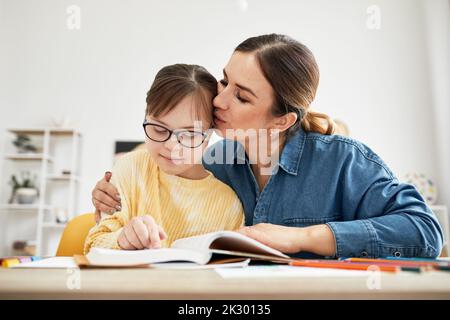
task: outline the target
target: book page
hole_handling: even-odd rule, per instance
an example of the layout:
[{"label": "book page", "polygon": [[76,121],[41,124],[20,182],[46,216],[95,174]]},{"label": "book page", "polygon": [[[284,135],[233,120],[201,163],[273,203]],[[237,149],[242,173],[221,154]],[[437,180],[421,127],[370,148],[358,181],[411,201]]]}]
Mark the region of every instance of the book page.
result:
[{"label": "book page", "polygon": [[212,242],[224,232],[220,231],[186,238],[179,239],[173,242],[171,248],[178,248],[194,250],[203,251],[209,251],[209,248]]},{"label": "book page", "polygon": [[209,260],[211,256],[210,252],[205,252],[174,248],[151,249],[141,250],[119,250],[99,248],[93,247],[86,256],[91,266],[133,266],[150,264],[155,263],[179,261],[187,261],[199,264],[206,264]]},{"label": "book page", "polygon": [[290,262],[294,259],[289,258],[279,257],[274,255],[249,252],[235,251],[216,249],[210,249],[210,252],[214,254],[231,256],[244,257],[250,258],[254,260],[260,260],[271,261],[277,263],[283,263],[285,264]]},{"label": "book page", "polygon": [[195,270],[213,269],[224,268],[243,268],[249,266],[250,259],[246,259],[246,260],[238,262],[228,263],[215,264],[197,265],[199,264],[184,262],[186,263],[179,263],[175,262],[152,264],[148,267],[158,269],[172,269]]},{"label": "book page", "polygon": [[288,256],[255,240],[236,232],[230,231],[220,231],[198,236],[176,240],[172,245],[172,248],[181,248],[202,251],[212,249],[218,249],[232,251],[260,254],[270,255],[285,258],[289,258]]}]

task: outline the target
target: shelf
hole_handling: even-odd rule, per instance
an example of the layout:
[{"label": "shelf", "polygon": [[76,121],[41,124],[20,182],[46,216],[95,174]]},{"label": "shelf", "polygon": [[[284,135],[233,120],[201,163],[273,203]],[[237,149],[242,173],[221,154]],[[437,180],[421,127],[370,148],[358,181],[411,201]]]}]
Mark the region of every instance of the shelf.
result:
[{"label": "shelf", "polygon": [[[40,207],[39,204],[0,204],[0,209],[1,211],[5,210],[10,211],[38,211]],[[43,210],[48,211],[52,210],[52,206],[47,205],[43,205]]]},{"label": "shelf", "polygon": [[55,223],[57,222],[52,223],[48,222],[49,223],[43,223],[42,227],[43,226],[45,228],[65,228],[67,224],[59,223]]},{"label": "shelf", "polygon": [[[81,132],[73,127],[57,127],[56,123],[47,125],[32,127],[15,127],[7,128],[6,132],[12,143],[17,135],[29,136],[31,141],[38,149],[33,152],[20,153],[21,150],[9,145],[0,153],[0,159],[8,163],[8,171],[27,168],[34,173],[38,173],[40,197],[32,204],[7,204],[7,199],[3,199],[4,203],[0,203],[0,216],[7,217],[7,224],[0,226],[0,235],[4,228],[8,228],[10,223],[14,223],[13,218],[21,221],[26,218],[30,228],[36,229],[36,255],[55,255],[48,250],[53,250],[51,245],[44,245],[44,241],[54,241],[53,237],[43,239],[43,234],[61,233],[68,224],[57,221],[56,217],[60,207],[75,212],[77,211],[77,195],[79,191],[78,187],[82,179],[79,175]],[[11,248],[0,247],[0,254],[6,255]],[[55,193],[61,186],[65,191]],[[60,146],[62,151],[58,152]]]},{"label": "shelf", "polygon": [[16,154],[8,154],[4,155],[5,158],[10,160],[25,161],[40,161],[45,160],[51,162],[53,162],[53,158],[46,154],[32,153],[26,153],[22,154],[18,153]]},{"label": "shelf", "polygon": [[41,128],[30,128],[26,129],[14,128],[9,128],[8,131],[15,134],[35,135],[42,135],[45,133],[45,129]]},{"label": "shelf", "polygon": [[79,182],[80,180],[79,176],[73,175],[53,174],[49,174],[47,178],[48,180],[57,181],[72,181]]},{"label": "shelf", "polygon": [[8,129],[8,131],[15,134],[34,135],[44,135],[47,131],[52,135],[63,135],[70,136],[74,134],[80,135],[80,134],[77,130],[70,128],[65,128],[50,127],[46,128],[28,128],[24,129],[20,128],[12,128]]}]

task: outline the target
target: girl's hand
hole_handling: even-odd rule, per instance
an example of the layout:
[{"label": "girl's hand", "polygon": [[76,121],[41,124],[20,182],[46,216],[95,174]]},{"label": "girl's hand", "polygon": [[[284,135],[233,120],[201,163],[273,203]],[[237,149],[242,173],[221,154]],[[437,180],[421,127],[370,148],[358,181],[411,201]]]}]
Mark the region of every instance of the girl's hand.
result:
[{"label": "girl's hand", "polygon": [[97,182],[95,187],[92,192],[92,203],[96,209],[95,214],[95,219],[98,224],[101,218],[101,211],[109,214],[113,214],[117,211],[121,211],[121,205],[120,196],[118,190],[109,182],[111,178],[112,174],[111,172],[106,172],[104,178]]},{"label": "girl's hand", "polygon": [[162,227],[156,224],[153,218],[149,215],[144,216],[134,217],[125,225],[118,238],[118,243],[121,249],[127,250],[146,249],[157,249],[161,248],[161,241],[168,237]]},{"label": "girl's hand", "polygon": [[289,227],[265,223],[261,223],[253,226],[243,227],[238,230],[237,231],[266,245],[285,253],[296,253],[304,251],[324,256],[334,256],[336,251],[336,245],[334,235],[330,228],[325,224],[306,227],[301,228],[297,227]]}]

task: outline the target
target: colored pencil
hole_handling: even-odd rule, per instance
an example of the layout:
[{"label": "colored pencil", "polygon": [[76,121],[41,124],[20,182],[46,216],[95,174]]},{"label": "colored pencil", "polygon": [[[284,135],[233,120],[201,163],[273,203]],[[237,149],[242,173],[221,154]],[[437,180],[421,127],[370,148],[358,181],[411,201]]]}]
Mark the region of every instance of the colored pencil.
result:
[{"label": "colored pencil", "polygon": [[429,260],[431,261],[412,260],[408,260],[404,259],[400,260],[394,259],[379,259],[359,258],[349,258],[339,261],[348,262],[359,262],[364,263],[383,264],[401,266],[409,267],[436,266],[441,266],[446,267],[450,266],[450,263],[443,261],[437,261]]},{"label": "colored pencil", "polygon": [[[354,263],[339,261],[314,260],[313,260],[294,260],[289,263],[289,265],[294,266],[306,267],[321,268],[328,268],[350,270],[361,270],[368,271],[370,267],[374,267],[374,264],[366,263]],[[402,270],[401,267],[390,265],[381,265],[376,267],[378,267],[380,271],[391,272],[397,272]]]}]

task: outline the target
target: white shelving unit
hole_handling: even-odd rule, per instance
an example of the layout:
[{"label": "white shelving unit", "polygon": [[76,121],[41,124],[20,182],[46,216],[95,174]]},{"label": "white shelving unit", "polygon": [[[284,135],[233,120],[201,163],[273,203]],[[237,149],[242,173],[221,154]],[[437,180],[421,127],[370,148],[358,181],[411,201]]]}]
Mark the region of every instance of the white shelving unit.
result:
[{"label": "white shelving unit", "polygon": [[450,255],[449,247],[450,235],[450,224],[449,220],[450,220],[447,206],[441,205],[431,205],[430,207],[436,216],[443,230],[444,234],[444,244],[443,249],[441,255],[443,257],[449,257]]},{"label": "white shelving unit", "polygon": [[[22,212],[28,213],[26,212],[32,212],[40,209],[40,208],[39,204],[4,204],[0,205],[0,210],[6,211],[5,210],[11,211]],[[51,210],[52,208],[51,206],[47,205],[43,205],[42,208],[44,210]]]},{"label": "white shelving unit", "polygon": [[[4,161],[14,162],[16,168],[23,167],[30,162],[38,162],[38,181],[39,195],[38,202],[31,205],[0,203],[0,214],[8,214],[8,221],[13,224],[15,215],[22,214],[35,214],[36,218],[35,229],[36,255],[54,254],[54,252],[43,252],[44,242],[45,237],[49,232],[58,233],[57,239],[66,225],[63,223],[57,223],[55,218],[54,211],[57,207],[53,202],[49,186],[58,184],[58,189],[62,189],[59,184],[65,184],[67,188],[67,194],[61,197],[64,201],[63,209],[66,213],[69,220],[78,213],[76,208],[78,185],[80,181],[79,168],[81,133],[74,129],[50,128],[12,128],[7,131],[11,134],[11,142],[16,134],[23,134],[41,140],[42,146],[42,153],[20,153],[8,152],[3,155]],[[58,147],[61,143],[61,139],[70,140],[69,149],[63,152],[57,152]],[[56,169],[58,164],[69,170],[71,174],[64,174]],[[17,172],[17,170],[14,172],[5,171],[4,175],[9,175]],[[8,227],[6,224],[0,227],[0,233],[3,228]],[[8,251],[2,255],[9,255]]]},{"label": "white shelving unit", "polygon": [[31,160],[39,160],[39,161],[43,160],[51,162],[53,162],[53,160],[49,155],[43,154],[7,154],[6,153],[5,158],[11,160],[18,160],[16,161],[24,160],[22,161]]}]

